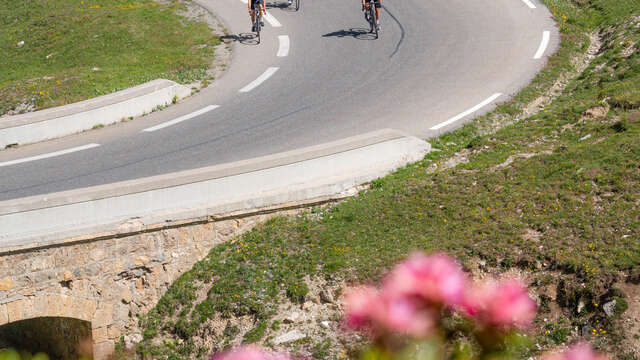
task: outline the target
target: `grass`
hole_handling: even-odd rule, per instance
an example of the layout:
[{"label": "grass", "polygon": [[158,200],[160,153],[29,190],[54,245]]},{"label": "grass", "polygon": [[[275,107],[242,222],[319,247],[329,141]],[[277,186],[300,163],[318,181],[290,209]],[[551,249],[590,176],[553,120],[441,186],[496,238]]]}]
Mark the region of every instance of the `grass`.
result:
[{"label": "grass", "polygon": [[0,1],[0,8],[0,48],[4,49],[0,62],[0,116],[22,104],[22,108],[41,109],[71,103],[120,90],[159,78],[165,78],[182,83],[186,83],[205,78],[207,69],[213,58],[213,46],[219,43],[219,38],[213,34],[204,22],[190,20],[178,15],[186,6],[178,0],[159,2],[148,0],[124,1],[120,0],[38,0],[34,1]]},{"label": "grass", "polygon": [[[470,269],[480,258],[488,267],[506,270],[515,267],[537,278],[540,287],[556,282],[549,272],[562,274],[557,301],[571,319],[553,324],[540,324],[537,335],[542,346],[554,346],[570,339],[572,328],[595,328],[598,346],[626,358],[621,331],[614,322],[604,319],[598,304],[621,295],[610,289],[621,273],[633,274],[640,265],[640,102],[639,20],[632,15],[640,13],[640,2],[629,0],[546,0],[562,30],[562,45],[533,83],[508,103],[456,131],[431,141],[436,150],[425,158],[371,184],[370,189],[333,207],[313,209],[309,214],[294,218],[277,218],[231,242],[219,246],[174,283],[152,311],[140,319],[145,339],[139,350],[155,358],[179,358],[178,352],[153,342],[157,338],[192,338],[205,321],[218,313],[224,317],[253,316],[259,325],[269,321],[285,295],[293,302],[305,301],[305,278],[344,279],[350,282],[375,281],[393,264],[415,249],[446,252],[459,258]],[[574,71],[576,58],[587,50],[589,34],[598,31],[603,41],[601,52],[581,74],[569,81],[563,93],[543,111],[523,121],[515,121],[523,106],[548,90],[558,78]],[[469,161],[448,169],[444,162],[458,152],[465,154]],[[196,290],[201,287],[209,288],[206,300],[195,304]],[[328,350],[319,343],[310,345],[313,353],[326,355]],[[499,121],[511,123],[494,132],[488,131]],[[587,303],[580,315],[575,310],[582,301]],[[541,296],[543,312],[550,300]],[[539,351],[533,346],[525,357]],[[598,108],[602,116],[588,114]],[[636,50],[627,56],[629,45]]]}]

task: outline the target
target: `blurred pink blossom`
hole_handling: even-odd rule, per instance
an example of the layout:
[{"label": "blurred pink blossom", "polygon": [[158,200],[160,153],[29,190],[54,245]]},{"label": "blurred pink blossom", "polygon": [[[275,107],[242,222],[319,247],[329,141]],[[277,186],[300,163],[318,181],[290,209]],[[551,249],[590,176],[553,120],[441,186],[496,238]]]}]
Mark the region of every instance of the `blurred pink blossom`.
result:
[{"label": "blurred pink blossom", "polygon": [[607,360],[607,357],[594,352],[589,344],[585,343],[580,343],[573,346],[566,351],[561,353],[556,353],[549,355],[543,356],[542,360]]},{"label": "blurred pink blossom", "polygon": [[512,279],[500,282],[487,281],[475,286],[470,290],[466,292],[463,307],[469,315],[474,317],[480,322],[490,326],[510,328],[515,327],[523,328],[529,325],[535,317],[537,307],[535,301],[529,297],[526,287],[518,280]]},{"label": "blurred pink blossom", "polygon": [[381,293],[375,288],[368,286],[363,286],[348,290],[345,296],[346,326],[352,329],[359,329],[366,328],[373,331],[377,335],[389,332],[401,333],[415,337],[423,337],[429,334],[434,324],[434,315],[414,298],[395,296],[391,294]]},{"label": "blurred pink blossom", "polygon": [[361,286],[347,290],[345,298],[346,325],[352,329],[359,329],[368,325],[373,319],[373,314],[380,311],[380,306],[381,300],[378,290],[370,286]]},{"label": "blurred pink blossom", "polygon": [[384,293],[382,301],[382,306],[381,310],[374,314],[374,320],[381,324],[388,331],[409,335],[413,337],[421,338],[430,334],[435,324],[435,316],[431,311],[414,299],[406,297],[386,296]]},{"label": "blurred pink blossom", "polygon": [[415,296],[419,297],[431,305],[445,305],[451,307],[459,305],[462,300],[467,281],[467,277],[455,260],[444,254],[438,254],[426,255],[420,252],[416,252],[407,259],[396,266],[384,281],[383,290],[386,294],[395,294],[395,296]]},{"label": "blurred pink blossom", "polygon": [[270,353],[265,351],[259,347],[255,346],[247,346],[235,349],[220,354],[216,354],[212,356],[211,360],[293,360],[289,355],[282,353]]}]

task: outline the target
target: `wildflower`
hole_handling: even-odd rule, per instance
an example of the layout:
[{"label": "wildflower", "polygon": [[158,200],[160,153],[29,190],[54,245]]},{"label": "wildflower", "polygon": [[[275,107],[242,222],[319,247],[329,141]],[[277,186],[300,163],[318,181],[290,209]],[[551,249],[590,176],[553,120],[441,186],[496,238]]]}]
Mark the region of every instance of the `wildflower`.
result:
[{"label": "wildflower", "polygon": [[431,305],[455,307],[461,303],[467,279],[460,266],[449,256],[441,254],[426,255],[422,253],[415,253],[406,260],[397,265],[384,281],[383,290],[386,294],[394,294],[398,296],[416,296]]},{"label": "wildflower", "polygon": [[370,323],[379,301],[379,293],[374,287],[367,286],[351,289],[346,293],[345,298],[346,326],[352,329],[358,329],[363,327]]},{"label": "wildflower", "polygon": [[516,327],[523,328],[529,325],[535,316],[536,310],[536,303],[528,295],[525,287],[519,280],[508,280],[502,282],[488,281],[477,286],[466,293],[463,307],[467,314],[474,317],[481,323],[492,327],[509,328]]},{"label": "wildflower", "polygon": [[268,353],[262,349],[256,346],[247,346],[240,348],[236,349],[220,354],[216,354],[211,357],[211,360],[291,360],[291,357],[289,355],[282,353]]},{"label": "wildflower", "polygon": [[418,299],[402,296],[398,293],[381,293],[373,287],[365,286],[349,290],[345,296],[346,326],[352,329],[359,329],[366,328],[373,331],[376,336],[389,332],[401,333],[419,338],[429,334],[434,324],[434,316]]},{"label": "wildflower", "polygon": [[434,316],[430,311],[422,306],[417,300],[404,297],[390,296],[382,299],[382,309],[374,314],[374,319],[383,326],[386,330],[406,334],[415,337],[420,338],[428,335],[431,331],[435,322]]}]

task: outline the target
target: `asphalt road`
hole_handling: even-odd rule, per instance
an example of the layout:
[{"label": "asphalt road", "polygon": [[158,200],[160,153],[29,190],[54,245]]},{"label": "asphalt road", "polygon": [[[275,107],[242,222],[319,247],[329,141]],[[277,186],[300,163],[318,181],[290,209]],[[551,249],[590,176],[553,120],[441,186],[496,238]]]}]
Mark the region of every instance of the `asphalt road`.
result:
[{"label": "asphalt road", "polygon": [[[526,85],[544,65],[545,59],[557,47],[558,33],[547,9],[536,0],[384,0],[381,37],[375,41],[368,33],[358,0],[301,0],[301,9],[297,12],[287,9],[284,0],[267,0],[270,14],[282,25],[278,28],[268,24],[263,31],[263,42],[256,46],[248,35],[250,28],[246,4],[238,0],[200,0],[202,4],[220,17],[235,36],[233,58],[228,71],[209,88],[179,104],[133,121],[52,141],[0,151],[0,164],[91,144],[98,146],[53,157],[0,167],[0,201],[126,180],[235,161],[321,143],[383,128],[394,128],[426,139],[458,126],[474,115],[467,110],[479,107],[477,114],[487,111]],[[211,105],[220,107],[171,126],[150,132],[142,131]],[[550,41],[541,59],[533,59],[541,46],[544,31],[550,31]],[[248,92],[239,92],[271,68],[271,76]],[[283,35],[289,38],[289,52],[281,43]],[[449,119],[456,120],[445,126],[437,127]]]}]

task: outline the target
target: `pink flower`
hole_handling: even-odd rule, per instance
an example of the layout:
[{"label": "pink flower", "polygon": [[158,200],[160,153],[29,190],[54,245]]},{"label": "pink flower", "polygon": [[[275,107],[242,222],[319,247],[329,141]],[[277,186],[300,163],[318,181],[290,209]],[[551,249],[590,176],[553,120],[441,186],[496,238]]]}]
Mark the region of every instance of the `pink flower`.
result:
[{"label": "pink flower", "polygon": [[463,308],[469,315],[474,317],[483,324],[496,327],[503,327],[507,328],[516,327],[523,328],[529,325],[534,318],[536,313],[536,302],[529,297],[525,286],[519,280],[508,280],[503,282],[487,281],[475,287],[466,293]]},{"label": "pink flower", "polygon": [[467,282],[467,278],[459,265],[451,258],[444,254],[427,255],[419,252],[413,254],[406,260],[398,264],[384,281],[383,291],[388,294],[395,294],[395,296],[417,296],[432,305],[445,305],[453,307],[461,303],[465,286]]},{"label": "pink flower", "polygon": [[559,354],[557,353],[549,355],[543,356],[542,360],[607,360],[609,359],[605,356],[595,353],[592,349],[589,344],[585,343],[580,343],[573,346],[565,352]]},{"label": "pink flower", "polygon": [[377,323],[382,325],[386,331],[399,333],[419,338],[429,335],[435,324],[434,314],[414,299],[406,297],[389,297],[383,296],[381,309],[372,315]]},{"label": "pink flower", "polygon": [[212,356],[211,360],[289,360],[293,359],[288,355],[283,353],[270,353],[266,352],[262,349],[256,346],[247,346],[239,348],[220,354],[216,354]]},{"label": "pink flower", "polygon": [[368,286],[351,289],[345,294],[346,326],[352,329],[371,329],[376,336],[389,332],[401,333],[415,337],[423,337],[429,334],[434,325],[433,314],[413,298],[381,294],[377,289]]},{"label": "pink flower", "polygon": [[347,291],[345,297],[346,325],[352,329],[359,329],[368,325],[373,319],[373,314],[380,311],[380,307],[381,301],[379,293],[376,289],[370,286],[363,286],[361,287],[353,288]]}]

